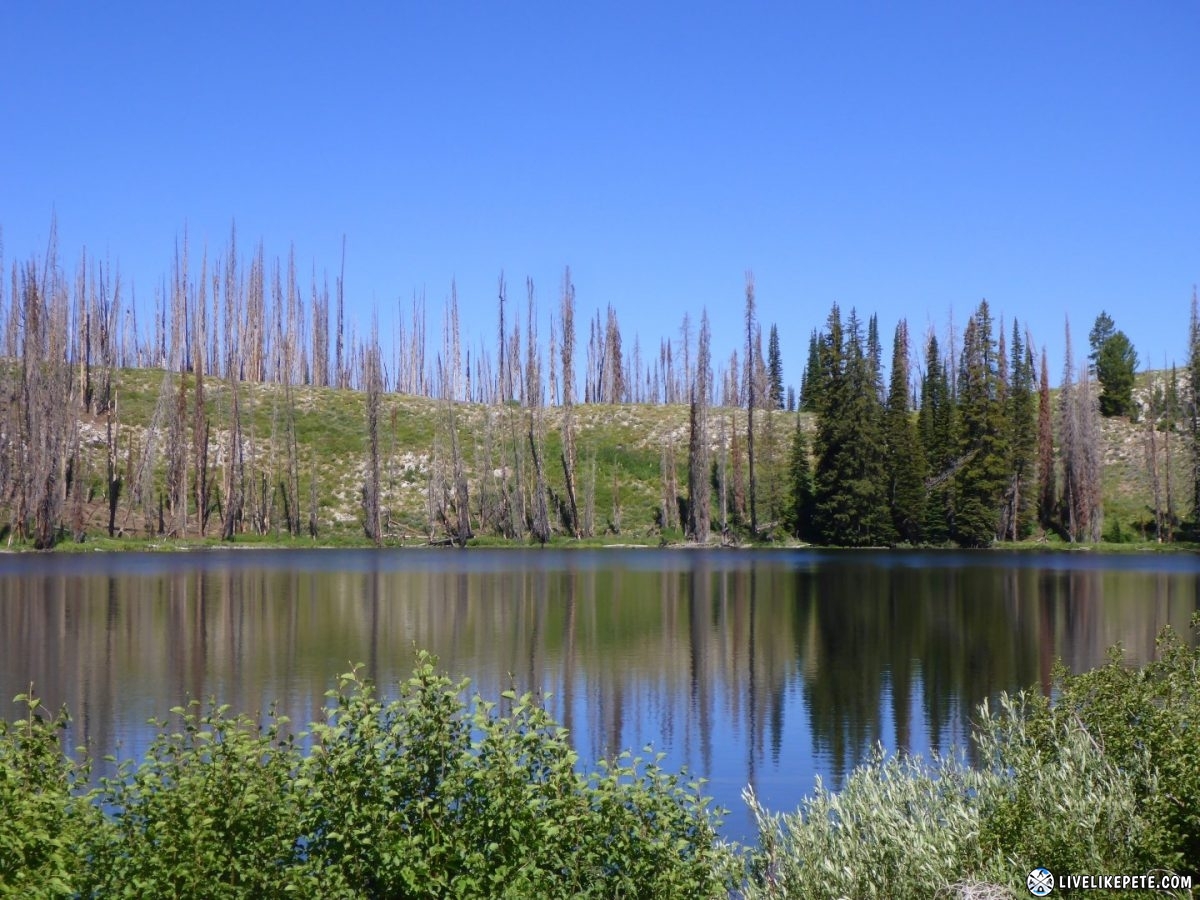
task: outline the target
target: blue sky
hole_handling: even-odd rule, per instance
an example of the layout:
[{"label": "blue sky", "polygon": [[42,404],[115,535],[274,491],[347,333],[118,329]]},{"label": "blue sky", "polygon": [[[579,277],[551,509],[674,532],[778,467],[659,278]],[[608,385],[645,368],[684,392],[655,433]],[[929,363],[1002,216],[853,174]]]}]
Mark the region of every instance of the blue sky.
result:
[{"label": "blue sky", "polygon": [[1095,314],[1106,308],[1149,364],[1183,358],[1192,285],[1200,280],[1200,5],[1193,3],[443,3],[377,4],[8,4],[0,28],[0,215],[6,264],[43,252],[52,211],[57,214],[61,256],[73,263],[81,247],[112,260],[146,303],[165,274],[186,222],[194,246],[221,255],[234,219],[246,250],[261,238],[269,258],[295,247],[301,270],[336,273],[345,234],[347,302],[364,329],[374,303],[389,334],[397,305],[424,289],[433,325],[454,277],[472,345],[495,334],[495,281],[503,268],[518,299],[527,275],[536,281],[545,339],[564,264],[572,267],[581,319],[612,303],[630,348],[635,331],[648,348],[706,306],[714,325],[714,356],[724,360],[737,341],[746,269],[755,271],[761,321],[779,323],[787,381],[798,384],[810,330],[823,322],[832,302],[878,314],[886,337],[902,315],[915,333],[958,322],[985,296],[996,314],[1028,323],[1059,377],[1064,316],[1071,316],[1078,361]]}]

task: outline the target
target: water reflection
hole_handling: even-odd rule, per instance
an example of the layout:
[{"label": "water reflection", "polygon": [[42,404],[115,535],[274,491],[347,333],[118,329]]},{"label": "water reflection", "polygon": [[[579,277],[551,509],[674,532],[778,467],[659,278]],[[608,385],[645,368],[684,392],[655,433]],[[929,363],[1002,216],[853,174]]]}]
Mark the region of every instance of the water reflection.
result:
[{"label": "water reflection", "polygon": [[629,552],[320,552],[0,558],[0,696],[11,697],[32,684],[49,704],[67,703],[75,718],[72,740],[92,744],[97,754],[141,755],[152,733],[145,723],[188,697],[215,697],[245,712],[264,709],[275,700],[297,725],[317,718],[337,673],[360,661],[385,689],[408,673],[418,646],[438,653],[443,667],[490,696],[511,685],[543,691],[585,760],[650,743],[709,779],[719,802],[736,810],[729,833],[746,834],[738,793],[752,783],[771,806],[792,807],[820,775],[836,784],[876,743],[923,752],[964,744],[977,702],[1007,689],[1046,683],[1057,657],[1076,670],[1100,664],[1108,646],[1121,641],[1133,662],[1150,658],[1157,633],[1167,623],[1184,632],[1197,603],[1198,564],[1194,557],[1113,557],[952,554]]}]

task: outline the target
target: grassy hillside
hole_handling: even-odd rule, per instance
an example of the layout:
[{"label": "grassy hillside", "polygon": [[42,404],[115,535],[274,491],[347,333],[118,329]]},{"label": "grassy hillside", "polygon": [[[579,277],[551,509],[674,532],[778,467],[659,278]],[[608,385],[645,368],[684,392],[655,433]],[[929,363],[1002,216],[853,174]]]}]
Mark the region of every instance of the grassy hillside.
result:
[{"label": "grassy hillside", "polygon": [[[682,539],[679,526],[663,521],[663,472],[674,462],[677,496],[687,496],[688,409],[684,406],[576,405],[577,492],[581,509],[591,495],[595,542],[654,544]],[[302,387],[293,389],[302,520],[307,524],[314,481],[319,543],[351,543],[363,540],[361,501],[367,461],[366,394],[356,391]],[[435,495],[450,465],[450,407],[444,402],[400,394],[383,395],[380,420],[382,502],[387,544],[414,544],[444,539],[446,530],[431,522],[431,487]],[[124,476],[117,516],[118,543],[164,540],[156,531],[164,477],[166,429],[162,425],[162,409],[178,400],[178,375],[166,383],[160,370],[136,369],[117,373],[116,470]],[[507,483],[513,497],[528,497],[533,473],[529,441],[529,411],[513,406],[454,405],[453,417],[471,492],[472,519],[478,542],[502,540],[477,526],[481,493]],[[287,539],[282,482],[286,479],[286,393],[280,385],[244,384],[240,387],[247,477],[253,486],[247,501],[265,512],[266,528],[255,528],[250,513],[237,541],[256,543]],[[1154,514],[1146,424],[1110,418],[1102,422],[1106,537],[1123,541],[1153,539]],[[777,411],[758,433],[760,521],[774,525],[786,496],[784,468],[795,416]],[[84,547],[108,546],[105,490],[107,417],[83,417],[84,475],[90,484]],[[210,378],[205,382],[206,408],[211,422],[210,467],[216,490],[207,539],[219,534],[221,487],[228,460],[230,391],[226,383]],[[1168,486],[1176,513],[1182,517],[1189,496],[1185,438],[1178,432],[1155,434],[1160,462],[1160,505],[1166,507]],[[544,409],[544,466],[552,502],[551,516],[558,538],[566,534],[560,514],[566,497],[561,457],[562,409]],[[744,435],[745,412],[720,408],[712,411],[713,458],[733,483],[738,473],[727,449],[735,427]],[[1166,381],[1162,372],[1140,375],[1137,394],[1143,402]],[[721,493],[714,490],[714,532],[720,533]],[[726,498],[731,524],[737,522],[732,489]],[[1172,456],[1169,485],[1164,462],[1168,437]],[[183,378],[188,405],[194,402],[194,384]],[[198,528],[190,523],[183,540],[200,540]],[[154,496],[138,495],[137,485],[151,483]],[[800,414],[804,427],[815,427],[809,414]],[[138,477],[143,466],[150,466],[150,481]],[[1039,535],[1038,542],[1057,542],[1055,535]]]}]

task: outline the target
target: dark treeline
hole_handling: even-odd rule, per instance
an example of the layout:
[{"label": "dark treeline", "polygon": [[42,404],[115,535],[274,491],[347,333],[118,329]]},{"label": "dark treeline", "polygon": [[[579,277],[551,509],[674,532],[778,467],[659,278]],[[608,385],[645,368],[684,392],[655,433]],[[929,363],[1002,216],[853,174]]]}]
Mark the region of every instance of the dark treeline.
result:
[{"label": "dark treeline", "polygon": [[[889,385],[883,385],[881,336],[874,315],[864,324],[853,309],[846,321],[835,304],[823,330],[812,332],[808,365],[802,381],[802,408],[817,415],[811,452],[803,429],[796,429],[791,456],[792,528],[797,535],[821,543],[853,546],[956,543],[969,548],[1055,532],[1065,541],[1123,540],[1120,521],[1104,532],[1101,415],[1144,418],[1146,465],[1153,487],[1153,539],[1172,540],[1183,526],[1171,481],[1171,436],[1186,418],[1184,437],[1191,445],[1190,478],[1195,485],[1198,453],[1195,381],[1189,377],[1184,391],[1174,370],[1168,384],[1137,404],[1133,396],[1136,355],[1128,339],[1103,312],[1091,334],[1091,365],[1074,366],[1069,323],[1065,333],[1066,361],[1056,399],[1051,395],[1044,347],[1037,364],[1032,336],[1014,319],[1009,330],[996,323],[986,300],[968,318],[957,354],[953,332],[946,351],[932,332],[924,341],[920,375],[910,378],[909,362],[913,349],[905,320],[894,331]],[[1193,295],[1189,373],[1200,363],[1200,332]]]},{"label": "dark treeline", "polygon": [[[1171,460],[1186,440],[1193,474],[1200,466],[1194,371],[1200,366],[1194,297],[1188,370],[1140,406],[1131,400],[1136,355],[1127,339],[1103,313],[1091,333],[1091,364],[1076,371],[1069,356],[1056,402],[1050,399],[1044,349],[1038,373],[1032,338],[1014,322],[1009,336],[983,302],[945,351],[932,334],[916,349],[903,321],[896,329],[886,386],[878,322],[832,310],[823,330],[812,335],[798,403],[813,416],[795,415],[798,392],[784,384],[779,329],[769,324],[766,354],[751,273],[746,274],[745,329],[725,362],[714,369],[708,315],[684,316],[679,335],[660,340],[656,355],[624,340],[612,305],[578,327],[571,271],[565,269],[545,348],[539,341],[537,292],[527,278],[524,303],[513,302],[503,273],[498,283],[495,341],[464,347],[455,284],[443,309],[440,345],[429,344],[424,296],[399,309],[391,352],[385,352],[375,320],[366,336],[346,324],[345,247],[334,286],[314,269],[303,286],[294,253],[268,261],[261,242],[246,256],[234,229],[221,255],[194,254],[185,231],[148,315],[109,264],[82,254],[70,273],[60,264],[54,229],[45,256],[9,266],[0,284],[0,494],[8,539],[43,548],[92,533],[233,537],[244,532],[319,535],[334,486],[322,482],[319,451],[298,439],[298,389],[348,389],[362,396],[359,525],[376,545],[414,529],[398,520],[388,501],[389,459],[399,450],[393,393],[428,398],[441,409],[431,446],[409,447],[424,458],[427,540],[462,545],[481,534],[546,543],[554,534],[580,538],[623,531],[622,474],[614,452],[601,485],[596,446],[581,442],[578,404],[662,404],[689,408],[687,438],[668,431],[658,448],[660,497],[652,521],[623,524],[704,542],[714,533],[769,539],[791,535],[828,544],[957,543],[973,546],[1053,530],[1072,541],[1101,538],[1099,413],[1143,417],[1156,537],[1170,539],[1181,526]],[[119,372],[138,369],[162,373],[153,412],[123,421]],[[487,408],[479,429],[462,424],[463,403]],[[920,352],[924,363],[910,373],[910,358]]]}]

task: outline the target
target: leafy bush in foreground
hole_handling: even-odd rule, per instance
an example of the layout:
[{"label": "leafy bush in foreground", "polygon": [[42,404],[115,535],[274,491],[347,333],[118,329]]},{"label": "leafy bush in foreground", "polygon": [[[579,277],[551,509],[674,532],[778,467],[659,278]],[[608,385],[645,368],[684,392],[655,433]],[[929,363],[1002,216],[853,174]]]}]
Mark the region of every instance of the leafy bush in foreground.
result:
[{"label": "leafy bush in foreground", "polygon": [[172,723],[164,721],[144,760],[85,792],[87,770],[62,753],[57,734],[66,719],[44,720],[37,700],[29,700],[26,720],[0,724],[0,896],[328,898],[405,897],[724,897],[730,854],[716,840],[717,819],[696,785],[628,756],[582,775],[564,732],[530,696],[504,693],[505,715],[492,702],[464,700],[466,683],[452,684],[425,654],[395,701],[385,703],[356,671],[343,676],[323,722],[312,725],[312,750],[305,755],[286,732],[286,720],[271,713],[264,726],[245,716],[230,717],[226,707],[174,709]]},{"label": "leafy bush in foreground", "polygon": [[79,861],[76,850],[84,824],[70,801],[76,784],[86,782],[86,773],[61,752],[58,738],[67,721],[65,712],[49,719],[39,701],[24,693],[14,699],[25,707],[25,718],[12,722],[0,720],[0,896],[35,897],[70,896]]}]

